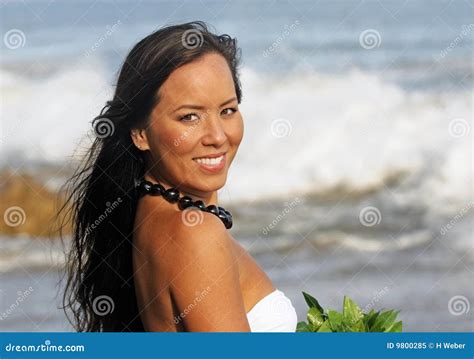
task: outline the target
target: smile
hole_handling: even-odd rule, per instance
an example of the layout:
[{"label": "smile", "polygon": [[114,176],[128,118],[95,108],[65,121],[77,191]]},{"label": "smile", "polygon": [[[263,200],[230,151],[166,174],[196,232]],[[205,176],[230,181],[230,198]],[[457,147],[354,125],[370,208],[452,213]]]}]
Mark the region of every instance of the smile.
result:
[{"label": "smile", "polygon": [[199,166],[202,169],[212,172],[217,172],[224,168],[225,166],[226,160],[226,156],[225,154],[221,155],[222,156],[211,158],[207,157],[197,158],[193,159]]}]

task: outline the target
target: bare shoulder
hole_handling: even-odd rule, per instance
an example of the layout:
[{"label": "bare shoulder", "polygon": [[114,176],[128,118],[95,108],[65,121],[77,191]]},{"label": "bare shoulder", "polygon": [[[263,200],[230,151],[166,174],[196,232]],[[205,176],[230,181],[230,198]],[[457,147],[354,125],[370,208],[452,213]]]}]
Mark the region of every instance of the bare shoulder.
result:
[{"label": "bare shoulder", "polygon": [[186,331],[250,331],[245,309],[240,282],[239,265],[232,238],[219,218],[212,214],[195,209],[180,211],[170,210],[170,206],[159,207],[159,200],[141,202],[137,212],[140,222],[136,224],[137,246],[143,258],[142,262],[146,264],[146,270],[149,274],[146,285],[159,291],[165,285],[178,312]]},{"label": "bare shoulder", "polygon": [[[219,242],[222,244],[226,243],[230,244],[230,237],[221,220],[213,214],[196,209],[189,208],[183,211],[179,211],[161,206],[159,201],[150,201],[145,202],[138,208],[135,226],[135,231],[140,238],[144,237],[147,243],[154,246],[161,246],[165,240],[170,245],[190,247],[200,244],[204,240],[208,243],[214,243]],[[173,241],[168,241],[168,239],[173,239]]]},{"label": "bare shoulder", "polygon": [[174,228],[172,239],[168,244],[173,247],[172,266],[169,270],[170,276],[170,289],[179,311],[188,311],[183,321],[187,329],[193,331],[249,331],[239,278],[239,267],[233,247],[231,237],[220,219],[212,214],[196,210],[186,210],[173,216],[168,224]]},{"label": "bare shoulder", "polygon": [[[167,244],[172,261],[172,268],[169,268],[170,272],[176,275],[183,273],[189,276],[190,281],[196,280],[195,276],[203,274],[210,278],[214,278],[219,274],[223,274],[223,270],[236,272],[238,277],[238,264],[232,243],[232,239],[225,227],[219,218],[212,214],[198,210],[187,210],[176,213],[169,218],[167,226],[169,231],[171,228],[170,239]],[[185,268],[190,268],[190,271],[186,271]]]},{"label": "bare shoulder", "polygon": [[213,214],[196,209],[189,209],[173,214],[169,219],[169,225],[172,230],[172,235],[174,244],[180,247],[185,251],[190,250],[194,251],[199,249],[203,251],[215,248],[227,247],[231,248],[231,238],[229,234],[221,220]]}]

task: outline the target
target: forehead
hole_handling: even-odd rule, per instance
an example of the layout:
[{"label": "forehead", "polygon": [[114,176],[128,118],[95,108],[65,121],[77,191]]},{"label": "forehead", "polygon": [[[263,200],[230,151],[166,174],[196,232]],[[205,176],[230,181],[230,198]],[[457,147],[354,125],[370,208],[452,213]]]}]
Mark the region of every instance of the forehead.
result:
[{"label": "forehead", "polygon": [[173,71],[161,87],[159,91],[160,102],[158,106],[173,108],[183,103],[191,103],[199,105],[213,105],[222,102],[235,95],[235,89],[231,71],[224,57],[218,54],[212,53],[204,55],[195,61],[182,66]]}]

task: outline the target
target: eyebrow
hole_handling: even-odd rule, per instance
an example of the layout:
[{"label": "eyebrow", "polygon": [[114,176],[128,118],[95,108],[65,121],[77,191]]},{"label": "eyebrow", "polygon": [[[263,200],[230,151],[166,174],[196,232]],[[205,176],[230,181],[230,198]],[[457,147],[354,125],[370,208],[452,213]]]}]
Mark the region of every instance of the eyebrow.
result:
[{"label": "eyebrow", "polygon": [[[172,113],[176,112],[181,109],[184,108],[197,109],[201,110],[205,108],[206,107],[198,105],[190,104],[184,104],[180,106],[172,111]],[[219,107],[221,107],[238,99],[235,96],[231,98],[222,103]]]}]

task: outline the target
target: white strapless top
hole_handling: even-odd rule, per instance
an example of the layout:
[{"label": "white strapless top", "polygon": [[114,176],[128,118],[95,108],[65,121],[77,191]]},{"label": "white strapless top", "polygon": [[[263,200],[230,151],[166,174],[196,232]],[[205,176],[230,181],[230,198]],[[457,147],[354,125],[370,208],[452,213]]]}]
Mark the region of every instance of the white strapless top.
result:
[{"label": "white strapless top", "polygon": [[251,332],[296,332],[297,318],[296,312],[289,298],[280,290],[276,289],[276,290],[264,297],[258,302],[251,309],[247,314],[248,321],[250,326]]}]

